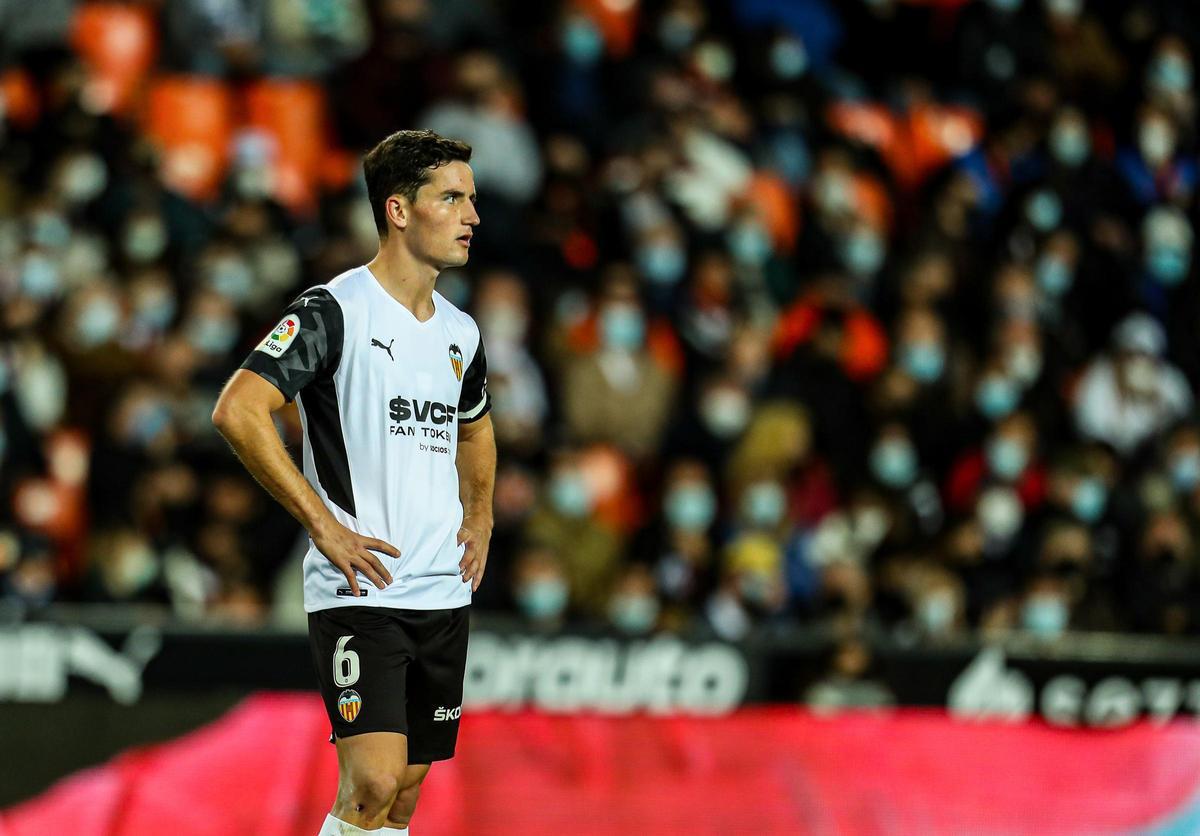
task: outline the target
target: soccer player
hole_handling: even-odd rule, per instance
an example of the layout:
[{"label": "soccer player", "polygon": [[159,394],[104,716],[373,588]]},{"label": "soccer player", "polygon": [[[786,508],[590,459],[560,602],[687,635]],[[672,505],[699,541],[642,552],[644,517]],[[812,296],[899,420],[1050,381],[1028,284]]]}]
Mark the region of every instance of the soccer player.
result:
[{"label": "soccer player", "polygon": [[[477,216],[469,146],[426,131],[400,131],[381,141],[364,159],[364,171],[381,243],[374,259],[300,295],[227,383],[212,419],[252,475],[308,530],[311,539],[304,563],[304,596],[313,658],[338,754],[339,782],[336,801],[319,834],[405,834],[430,763],[453,757],[458,732],[468,634],[468,606],[483,577],[491,533],[496,450],[486,383],[486,356],[477,324],[433,289],[440,270],[466,264]],[[304,430],[303,474],[293,465],[273,425],[271,413],[295,399]]]}]

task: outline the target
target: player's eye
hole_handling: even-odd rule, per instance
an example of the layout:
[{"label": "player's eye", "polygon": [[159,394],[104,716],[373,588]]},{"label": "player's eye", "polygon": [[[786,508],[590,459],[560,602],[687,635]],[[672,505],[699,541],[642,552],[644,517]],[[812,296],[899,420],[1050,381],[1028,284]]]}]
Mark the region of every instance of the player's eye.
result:
[{"label": "player's eye", "polygon": [[452,203],[455,201],[456,197],[455,195],[446,195],[445,200]]}]

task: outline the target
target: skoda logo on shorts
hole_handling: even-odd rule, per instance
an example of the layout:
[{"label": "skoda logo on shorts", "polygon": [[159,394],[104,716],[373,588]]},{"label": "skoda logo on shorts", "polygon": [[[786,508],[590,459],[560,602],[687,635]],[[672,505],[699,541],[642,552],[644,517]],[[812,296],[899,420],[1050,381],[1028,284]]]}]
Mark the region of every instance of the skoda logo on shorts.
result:
[{"label": "skoda logo on shorts", "polygon": [[338,711],[344,720],[351,723],[355,720],[361,710],[362,702],[360,695],[354,690],[348,689],[341,693],[338,699]]}]

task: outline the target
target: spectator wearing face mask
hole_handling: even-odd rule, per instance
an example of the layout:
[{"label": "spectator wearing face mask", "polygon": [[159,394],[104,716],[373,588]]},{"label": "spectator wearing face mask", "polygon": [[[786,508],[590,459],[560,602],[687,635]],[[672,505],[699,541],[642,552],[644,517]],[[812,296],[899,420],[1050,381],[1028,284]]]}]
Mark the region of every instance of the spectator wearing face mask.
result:
[{"label": "spectator wearing face mask", "polygon": [[904,519],[906,527],[911,525],[913,539],[932,536],[944,523],[944,509],[939,492],[931,477],[932,473],[924,463],[908,429],[902,422],[890,421],[881,426],[867,450],[867,470],[874,484],[880,488],[893,508],[893,516]]},{"label": "spectator wearing face mask", "polygon": [[935,471],[942,471],[947,465],[948,450],[944,440],[953,436],[955,418],[950,408],[952,385],[959,371],[944,319],[931,308],[907,308],[899,314],[896,325],[892,365],[874,385],[871,395],[875,407],[880,413],[902,419],[910,429],[911,437],[923,460]]},{"label": "spectator wearing face mask", "polygon": [[564,624],[568,611],[570,592],[569,586],[562,562],[557,553],[547,547],[531,546],[520,551],[515,559],[512,572],[512,597],[518,611],[529,626],[539,630],[556,631]]},{"label": "spectator wearing face mask", "polygon": [[646,563],[634,562],[624,566],[614,583],[607,610],[607,622],[618,634],[628,637],[643,637],[655,631],[660,619],[661,605],[656,592],[654,576]]},{"label": "spectator wearing face mask", "polygon": [[524,457],[536,453],[541,443],[540,429],[547,416],[549,405],[543,375],[527,344],[531,315],[526,287],[515,273],[493,271],[482,277],[474,301],[475,316],[488,346],[489,377],[488,382],[493,404],[492,412],[497,438],[509,454]]},{"label": "spectator wearing face mask", "polygon": [[1060,638],[1073,627],[1072,614],[1068,582],[1052,574],[1044,574],[1031,579],[1018,601],[1014,627],[1019,631],[1041,641],[1052,642]]},{"label": "spectator wearing face mask", "polygon": [[596,514],[597,490],[582,467],[579,452],[569,450],[556,453],[543,487],[543,495],[523,528],[526,544],[547,548],[560,556],[569,587],[571,604],[579,612],[599,619],[604,617],[609,591],[622,555],[622,542],[612,528],[599,520]]},{"label": "spectator wearing face mask", "polygon": [[1183,287],[1192,272],[1192,261],[1194,234],[1193,229],[1186,215],[1176,207],[1159,206],[1149,211],[1142,222],[1142,260],[1137,292],[1142,304],[1161,321],[1180,322],[1172,309],[1173,303],[1186,304],[1196,299],[1196,289]]},{"label": "spectator wearing face mask", "polygon": [[647,317],[634,285],[619,279],[607,285],[597,307],[596,324],[600,345],[594,350],[568,362],[562,383],[563,410],[572,439],[579,442],[610,442],[634,458],[643,458],[658,449],[673,407],[677,385],[676,378],[657,361],[647,347]]},{"label": "spectator wearing face mask", "polygon": [[1144,313],[1134,313],[1121,322],[1113,333],[1113,352],[1100,357],[1086,369],[1075,391],[1073,407],[1077,429],[1082,436],[1109,444],[1123,456],[1132,454],[1155,434],[1162,431],[1189,412],[1192,405],[1191,387],[1183,374],[1165,359],[1166,336],[1159,323]]},{"label": "spectator wearing face mask", "polygon": [[1122,150],[1117,156],[1116,166],[1133,200],[1143,208],[1160,203],[1186,203],[1194,197],[1199,170],[1194,159],[1180,152],[1178,126],[1167,112],[1153,104],[1147,103],[1140,108],[1137,115],[1133,145]]},{"label": "spectator wearing face mask", "polygon": [[719,504],[709,471],[700,460],[680,458],[668,467],[662,492],[661,510],[637,540],[632,553],[650,557],[657,590],[665,604],[663,622],[672,627],[681,627],[690,620],[691,614],[711,589],[715,567],[714,530],[718,521]]},{"label": "spectator wearing face mask", "polygon": [[961,513],[974,506],[986,486],[995,485],[1014,492],[1027,512],[1037,508],[1045,497],[1045,473],[1038,460],[1039,437],[1037,427],[1031,415],[1024,412],[1016,412],[998,422],[981,447],[964,453],[951,468],[945,490],[947,510],[953,513]]}]

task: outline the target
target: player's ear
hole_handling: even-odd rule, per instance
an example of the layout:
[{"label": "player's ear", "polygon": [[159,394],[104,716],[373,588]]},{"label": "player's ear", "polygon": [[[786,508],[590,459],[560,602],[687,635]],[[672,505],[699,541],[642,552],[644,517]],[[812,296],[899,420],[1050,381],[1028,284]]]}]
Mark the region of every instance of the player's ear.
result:
[{"label": "player's ear", "polygon": [[410,207],[407,199],[401,195],[393,194],[386,199],[385,206],[385,211],[388,221],[397,228],[402,230],[406,228],[409,219]]}]

